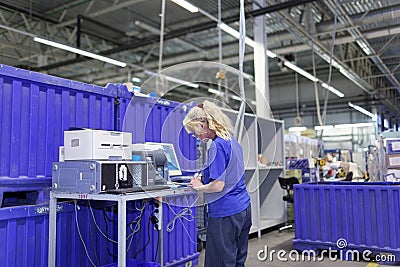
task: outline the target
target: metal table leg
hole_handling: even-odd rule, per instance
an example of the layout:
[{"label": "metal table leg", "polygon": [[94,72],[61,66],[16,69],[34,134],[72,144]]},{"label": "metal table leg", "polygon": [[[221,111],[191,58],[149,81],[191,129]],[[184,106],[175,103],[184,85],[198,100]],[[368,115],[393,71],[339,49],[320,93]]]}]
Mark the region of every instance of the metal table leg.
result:
[{"label": "metal table leg", "polygon": [[126,200],[122,198],[118,200],[118,267],[126,267]]},{"label": "metal table leg", "polygon": [[49,214],[49,237],[48,258],[48,266],[51,267],[55,267],[56,263],[56,218],[57,198],[52,194],[54,193],[50,192]]}]

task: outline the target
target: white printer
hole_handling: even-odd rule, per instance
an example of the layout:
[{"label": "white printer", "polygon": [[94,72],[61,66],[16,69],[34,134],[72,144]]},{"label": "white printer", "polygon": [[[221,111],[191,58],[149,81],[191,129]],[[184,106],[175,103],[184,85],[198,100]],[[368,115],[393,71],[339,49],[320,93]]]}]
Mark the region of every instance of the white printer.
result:
[{"label": "white printer", "polygon": [[131,146],[132,142],[132,133],[124,132],[99,130],[87,129],[80,130],[72,130],[64,132],[64,161],[77,160],[131,160],[132,156],[132,150]]}]

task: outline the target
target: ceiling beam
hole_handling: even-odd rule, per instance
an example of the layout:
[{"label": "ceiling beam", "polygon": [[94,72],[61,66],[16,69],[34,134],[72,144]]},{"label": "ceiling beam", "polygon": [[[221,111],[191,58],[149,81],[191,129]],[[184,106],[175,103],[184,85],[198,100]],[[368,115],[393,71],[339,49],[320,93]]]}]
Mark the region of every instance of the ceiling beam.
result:
[{"label": "ceiling beam", "polygon": [[[284,9],[286,9],[297,6],[302,4],[317,1],[315,0],[294,0],[274,5],[256,10],[251,11],[246,13],[246,17],[252,17],[264,15],[268,13],[275,12]],[[140,41],[135,41],[131,43],[126,43],[114,48],[99,52],[97,53],[104,56],[124,51],[137,48],[154,43],[159,43],[159,36],[155,35],[148,38],[143,39]],[[164,35],[164,40],[167,40],[180,37],[190,33],[208,30],[216,27],[217,25],[215,21],[208,22],[202,23],[179,29]],[[43,71],[48,70],[66,65],[73,64],[87,60],[86,58],[80,57],[72,60],[68,60],[51,64],[33,69],[36,71]],[[233,16],[222,20],[227,23],[238,21],[238,16]],[[94,17],[93,13],[90,17]],[[135,2],[134,0],[129,2]]]}]

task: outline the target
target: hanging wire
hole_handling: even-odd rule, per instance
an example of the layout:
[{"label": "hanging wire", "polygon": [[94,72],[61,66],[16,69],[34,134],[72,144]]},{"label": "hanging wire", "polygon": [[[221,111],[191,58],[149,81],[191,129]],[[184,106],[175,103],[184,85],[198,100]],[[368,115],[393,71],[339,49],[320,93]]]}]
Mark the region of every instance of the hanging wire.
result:
[{"label": "hanging wire", "polygon": [[[328,86],[330,86],[332,73],[332,61],[334,54],[335,40],[337,28],[337,24],[338,4],[338,0],[335,1],[334,21],[334,29],[332,33],[332,38],[330,55],[329,66],[328,83],[327,81]],[[325,99],[324,108],[324,112],[322,118],[324,124],[325,124],[326,116],[327,105],[329,96],[329,90]]]},{"label": "hanging wire", "polygon": [[296,90],[296,104],[297,118],[300,118],[299,105],[299,89],[298,78],[298,74],[299,73],[295,72],[295,76]]},{"label": "hanging wire", "polygon": [[[329,87],[330,86],[332,74],[332,61],[334,54],[335,38],[337,29],[337,24],[338,4],[338,0],[335,1],[334,22],[334,29],[332,33],[332,38],[330,54],[329,66],[328,79],[327,83]],[[316,102],[317,110],[317,115],[320,126],[321,126],[325,125],[326,117],[327,106],[329,97],[329,91],[327,91],[325,97],[322,117],[321,118],[317,86],[316,81],[314,84]],[[316,76],[314,52],[313,52],[312,53],[313,67],[313,72],[314,76]],[[319,155],[322,149],[322,143],[321,143],[318,148],[318,152],[317,152]],[[321,129],[321,130],[319,138],[322,139],[324,129]],[[314,51],[313,47],[313,41],[312,43],[312,51],[313,51]]]},{"label": "hanging wire", "polygon": [[239,82],[240,96],[242,100],[239,111],[237,119],[235,125],[235,132],[237,135],[237,140],[241,140],[242,135],[243,131],[243,124],[245,109],[245,93],[244,88],[243,69],[243,65],[245,49],[245,42],[246,32],[245,23],[244,4],[244,0],[240,0],[240,26],[239,49]]},{"label": "hanging wire", "polygon": [[[219,73],[217,74],[218,82],[218,91],[221,92],[221,84],[222,80],[221,73],[223,71],[221,67],[222,65],[222,38],[221,27],[218,27],[218,40],[219,58],[219,65],[220,63]],[[221,21],[221,0],[218,0],[218,20],[219,26],[222,22]],[[228,96],[225,92],[224,97],[221,94],[221,99],[224,100],[227,100]],[[225,96],[225,99],[224,98]]]},{"label": "hanging wire", "polygon": [[160,34],[160,39],[159,56],[158,73],[156,85],[156,90],[159,96],[162,93],[160,87],[162,83],[163,85],[163,81],[160,74],[162,69],[163,51],[164,32],[165,16],[165,0],[162,0],[161,14],[160,15],[161,19]]},{"label": "hanging wire", "polygon": [[90,263],[93,267],[97,267],[96,266],[90,256],[86,245],[83,239],[82,234],[81,234],[79,225],[78,220],[77,204],[77,200],[74,200],[75,214],[75,220],[76,228],[78,232],[78,234],[82,244],[87,257]]},{"label": "hanging wire", "polygon": [[[325,123],[327,107],[327,105],[329,97],[329,90],[327,93],[324,100],[324,104],[323,115],[321,116],[320,106],[319,101],[317,82],[314,82],[314,89],[316,102],[317,112],[318,121],[320,126],[323,126]],[[334,45],[336,32],[337,16],[337,12],[338,0],[336,0],[335,3],[335,12],[334,17],[335,15],[334,24],[334,30],[332,33],[332,39],[330,55],[329,66],[329,70],[328,85],[330,85],[331,80],[332,66],[332,62],[334,50]],[[314,47],[314,43],[313,40],[311,44],[312,50],[312,58],[313,70],[313,74],[316,78],[316,69],[315,58]],[[321,131],[321,135],[322,133],[324,131]]]}]

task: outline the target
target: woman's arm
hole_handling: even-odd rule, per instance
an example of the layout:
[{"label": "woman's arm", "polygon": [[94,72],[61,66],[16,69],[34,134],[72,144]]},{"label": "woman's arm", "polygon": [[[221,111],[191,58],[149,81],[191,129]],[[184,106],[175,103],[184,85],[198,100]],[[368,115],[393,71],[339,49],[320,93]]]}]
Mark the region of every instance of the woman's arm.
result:
[{"label": "woman's arm", "polygon": [[201,182],[200,178],[196,177],[191,180],[190,185],[192,188],[200,192],[213,193],[217,193],[222,191],[225,185],[225,182],[218,180],[214,180],[210,182],[211,183],[205,185]]}]

